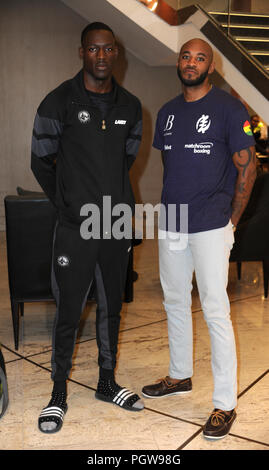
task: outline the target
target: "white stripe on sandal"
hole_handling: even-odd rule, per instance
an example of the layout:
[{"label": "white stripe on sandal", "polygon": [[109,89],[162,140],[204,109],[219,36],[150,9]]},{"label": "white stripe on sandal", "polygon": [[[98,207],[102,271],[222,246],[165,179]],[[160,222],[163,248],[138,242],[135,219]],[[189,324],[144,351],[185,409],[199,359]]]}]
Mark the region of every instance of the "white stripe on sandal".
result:
[{"label": "white stripe on sandal", "polygon": [[62,420],[65,413],[63,409],[59,407],[47,407],[43,409],[40,415],[40,417],[44,416],[48,417],[49,416],[59,416]]},{"label": "white stripe on sandal", "polygon": [[135,394],[129,390],[125,388],[123,388],[123,389],[119,391],[117,395],[114,397],[113,402],[114,402],[120,406],[123,406],[124,404],[128,399],[129,398]]}]

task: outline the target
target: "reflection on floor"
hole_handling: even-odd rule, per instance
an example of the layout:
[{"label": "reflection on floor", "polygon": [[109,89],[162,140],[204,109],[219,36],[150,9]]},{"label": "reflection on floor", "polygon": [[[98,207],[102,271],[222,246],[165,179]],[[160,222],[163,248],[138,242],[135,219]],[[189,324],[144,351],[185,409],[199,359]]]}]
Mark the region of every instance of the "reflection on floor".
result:
[{"label": "reflection on floor", "polygon": [[[194,359],[193,392],[184,396],[176,396],[155,400],[145,399],[145,410],[138,413],[131,413],[116,406],[98,401],[94,397],[98,374],[95,334],[95,303],[88,303],[83,314],[75,351],[72,373],[68,386],[68,409],[62,430],[58,434],[48,435],[42,434],[37,427],[37,419],[40,411],[47,404],[51,389],[50,371],[51,333],[55,307],[53,303],[26,304],[24,314],[20,324],[20,342],[18,352],[14,347],[8,284],[5,243],[5,235],[2,231],[0,235],[0,269],[0,339],[7,369],[10,402],[8,410],[0,422],[0,448],[18,450],[78,449],[137,450],[269,450],[269,418],[268,414],[269,380],[268,367],[269,345],[269,299],[263,299],[263,281],[261,263],[243,263],[241,281],[237,280],[235,265],[231,262],[228,289],[231,302],[231,313],[236,337],[238,356],[238,385],[239,397],[237,411],[238,416],[229,436],[222,440],[211,442],[204,439],[201,432],[203,425],[212,409],[212,384],[209,335],[203,316],[195,283],[193,291]],[[168,355],[167,326],[158,274],[157,240],[144,240],[142,244],[135,248],[135,269],[140,275],[135,284],[135,297],[133,303],[123,305],[118,360],[117,379],[119,383],[140,393],[142,386],[168,374]]]}]

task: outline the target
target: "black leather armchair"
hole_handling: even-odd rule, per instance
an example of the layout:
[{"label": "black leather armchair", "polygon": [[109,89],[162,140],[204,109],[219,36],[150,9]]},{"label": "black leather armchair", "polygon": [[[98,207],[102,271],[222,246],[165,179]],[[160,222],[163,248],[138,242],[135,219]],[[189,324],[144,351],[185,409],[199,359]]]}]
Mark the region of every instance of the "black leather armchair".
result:
[{"label": "black leather armchair", "polygon": [[[15,347],[17,351],[19,343],[19,324],[20,314],[23,315],[25,302],[55,301],[51,289],[51,266],[54,230],[56,219],[56,211],[44,193],[38,193],[17,188],[18,195],[6,196],[4,201],[5,207],[8,273]],[[124,301],[130,303],[133,299],[133,251],[131,249],[124,297]],[[87,298],[94,299],[94,282]]]},{"label": "black leather armchair", "polygon": [[258,176],[255,182],[249,202],[239,222],[235,235],[235,242],[229,260],[237,262],[237,266],[238,278],[241,279],[241,263],[244,261],[261,261],[263,265],[264,291],[264,296],[268,297],[269,263],[269,173],[265,172]]},{"label": "black leather armchair", "polygon": [[8,387],[6,373],[5,363],[3,355],[1,349],[1,344],[0,347],[0,418],[4,415],[7,409],[9,402]]},{"label": "black leather armchair", "polygon": [[24,302],[43,301],[54,301],[50,284],[51,274],[51,267],[53,236],[54,228],[56,220],[56,213],[52,205],[45,196],[24,195],[26,196],[6,196],[4,201],[5,206],[8,273],[15,346],[17,351],[19,342],[19,312],[23,315]]}]

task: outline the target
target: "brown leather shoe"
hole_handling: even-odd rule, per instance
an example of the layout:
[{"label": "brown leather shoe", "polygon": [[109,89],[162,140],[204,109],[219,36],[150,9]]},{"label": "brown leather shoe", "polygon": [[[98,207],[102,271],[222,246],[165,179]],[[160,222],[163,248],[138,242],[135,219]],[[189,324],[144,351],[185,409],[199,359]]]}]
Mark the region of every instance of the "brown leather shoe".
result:
[{"label": "brown leather shoe", "polygon": [[220,439],[224,437],[228,434],[233,423],[236,417],[235,409],[229,412],[218,409],[214,409],[206,423],[203,429],[203,434],[206,439]]},{"label": "brown leather shoe", "polygon": [[160,398],[169,395],[176,395],[188,393],[192,391],[192,383],[190,378],[183,379],[176,383],[172,383],[169,377],[166,377],[159,382],[155,384],[145,386],[142,390],[143,395],[148,398]]}]

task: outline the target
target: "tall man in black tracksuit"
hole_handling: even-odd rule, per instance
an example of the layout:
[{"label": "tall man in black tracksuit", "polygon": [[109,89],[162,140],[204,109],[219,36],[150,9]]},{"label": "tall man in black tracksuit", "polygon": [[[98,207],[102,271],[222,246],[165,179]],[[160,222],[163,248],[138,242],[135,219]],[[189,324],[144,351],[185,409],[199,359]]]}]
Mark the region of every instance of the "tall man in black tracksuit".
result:
[{"label": "tall man in black tracksuit", "polygon": [[[39,418],[39,428],[42,432],[51,433],[60,430],[66,410],[66,384],[72,364],[72,357],[80,316],[94,278],[97,289],[97,303],[96,330],[99,353],[98,361],[100,369],[96,398],[113,403],[132,411],[142,410],[144,406],[138,395],[118,385],[114,378],[122,298],[131,240],[113,236],[103,212],[103,198],[109,196],[112,209],[118,204],[123,203],[134,209],[134,200],[129,178],[128,171],[136,156],[141,139],[142,125],[141,105],[138,99],[116,83],[112,75],[112,68],[118,53],[113,31],[104,23],[92,23],[82,31],[80,54],[83,61],[83,69],[72,79],[65,82],[46,96],[38,108],[34,123],[31,167],[37,180],[58,211],[58,221],[55,231],[52,272],[52,284],[57,306],[53,335],[52,370],[53,388],[50,403],[42,411]],[[85,210],[80,209],[91,203],[100,210],[100,237],[89,238],[81,235],[82,223],[85,219]]]}]

